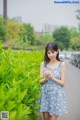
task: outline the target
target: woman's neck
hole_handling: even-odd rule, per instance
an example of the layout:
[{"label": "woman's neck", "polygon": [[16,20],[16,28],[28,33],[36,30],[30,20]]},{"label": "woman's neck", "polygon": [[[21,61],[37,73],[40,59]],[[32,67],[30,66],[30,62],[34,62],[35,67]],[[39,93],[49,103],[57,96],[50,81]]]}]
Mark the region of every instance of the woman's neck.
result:
[{"label": "woman's neck", "polygon": [[59,61],[55,59],[56,60],[50,60],[49,64],[50,63],[51,64],[55,64]]}]

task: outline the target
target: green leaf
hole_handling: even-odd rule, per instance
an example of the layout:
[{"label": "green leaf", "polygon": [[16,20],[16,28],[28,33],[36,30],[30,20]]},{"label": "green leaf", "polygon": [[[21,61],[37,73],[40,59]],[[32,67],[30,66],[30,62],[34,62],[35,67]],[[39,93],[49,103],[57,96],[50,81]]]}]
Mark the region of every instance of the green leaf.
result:
[{"label": "green leaf", "polygon": [[27,92],[27,90],[25,90],[23,91],[18,93],[18,100],[21,101],[22,101],[25,96]]}]

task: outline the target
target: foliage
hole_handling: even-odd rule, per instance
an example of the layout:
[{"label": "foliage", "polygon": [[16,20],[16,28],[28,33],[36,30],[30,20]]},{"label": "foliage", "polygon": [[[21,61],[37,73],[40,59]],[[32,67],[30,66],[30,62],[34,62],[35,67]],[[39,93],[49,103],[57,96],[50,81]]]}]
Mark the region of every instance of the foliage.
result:
[{"label": "foliage", "polygon": [[0,40],[4,40],[3,41],[7,38],[7,27],[5,23],[5,20],[2,18],[0,18]]},{"label": "foliage", "polygon": [[72,28],[69,30],[71,37],[72,38],[79,36],[79,31],[78,33],[77,28]]},{"label": "foliage", "polygon": [[55,41],[59,46],[61,50],[66,49],[68,49],[70,46],[70,33],[67,27],[62,26],[62,27],[55,29],[53,33],[53,37],[55,40]]},{"label": "foliage", "polygon": [[35,33],[33,27],[32,28],[31,24],[25,24],[25,22],[22,26],[20,33],[22,37],[24,43],[25,42],[27,41],[31,44],[29,45],[34,45],[35,39]]},{"label": "foliage", "polygon": [[18,39],[19,37],[20,25],[18,23],[10,21],[9,20],[7,24],[8,28],[8,40]]},{"label": "foliage", "polygon": [[41,40],[41,43],[43,46],[50,42],[53,42],[54,40],[52,36],[47,34],[44,34]]},{"label": "foliage", "polygon": [[71,39],[71,45],[73,49],[75,49],[79,46],[80,48],[80,36],[78,36]]},{"label": "foliage", "polygon": [[80,31],[80,9],[76,11],[77,13],[76,17],[78,21],[79,33]]},{"label": "foliage", "polygon": [[76,49],[77,46],[80,46],[80,35],[78,31],[76,30],[78,29],[73,28],[75,29],[70,29],[71,39],[71,45],[72,49]]},{"label": "foliage", "polygon": [[[2,49],[2,45],[0,45],[0,56],[3,59],[0,59],[0,94],[1,92],[0,99],[0,111],[9,111],[10,119],[11,120],[23,120],[21,119],[30,120],[35,120],[36,118],[37,112],[37,108],[39,107],[36,103],[40,96],[40,88],[41,86],[39,82],[39,69],[41,61],[43,60],[42,53],[38,52],[33,52],[27,53],[26,51],[22,51],[22,50],[18,52],[14,51],[9,48],[9,49],[5,51],[6,50],[1,50]],[[33,117],[34,115],[35,117]]]},{"label": "foliage", "polygon": [[28,41],[27,37],[27,33],[26,26],[28,24],[22,24],[20,30],[19,34],[20,36],[20,40],[24,43]]}]

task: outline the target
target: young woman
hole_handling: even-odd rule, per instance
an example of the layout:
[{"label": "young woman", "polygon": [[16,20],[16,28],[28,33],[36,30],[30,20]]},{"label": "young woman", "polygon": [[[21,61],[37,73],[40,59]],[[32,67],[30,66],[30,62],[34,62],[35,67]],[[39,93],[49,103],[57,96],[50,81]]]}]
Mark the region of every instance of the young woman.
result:
[{"label": "young woman", "polygon": [[67,110],[66,101],[64,89],[63,90],[66,80],[66,68],[65,63],[60,60],[59,57],[59,53],[58,46],[54,43],[48,43],[46,46],[45,51],[44,62],[41,63],[40,70],[40,76],[41,78],[40,83],[42,84],[41,93],[41,98],[40,102],[41,100],[40,107],[40,112],[43,113],[44,120],[57,120],[59,115],[62,115],[63,113],[67,113]]}]

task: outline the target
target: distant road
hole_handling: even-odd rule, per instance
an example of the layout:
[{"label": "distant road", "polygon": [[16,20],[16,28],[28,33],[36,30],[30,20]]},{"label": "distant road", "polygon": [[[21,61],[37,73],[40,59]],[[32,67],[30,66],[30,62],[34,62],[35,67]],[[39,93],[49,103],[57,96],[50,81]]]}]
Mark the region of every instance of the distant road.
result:
[{"label": "distant road", "polygon": [[63,114],[65,115],[60,116],[58,120],[80,120],[80,69],[76,67],[75,66],[70,64],[71,63],[66,62],[67,72],[67,79],[65,89],[67,101],[68,107],[68,114]]}]

